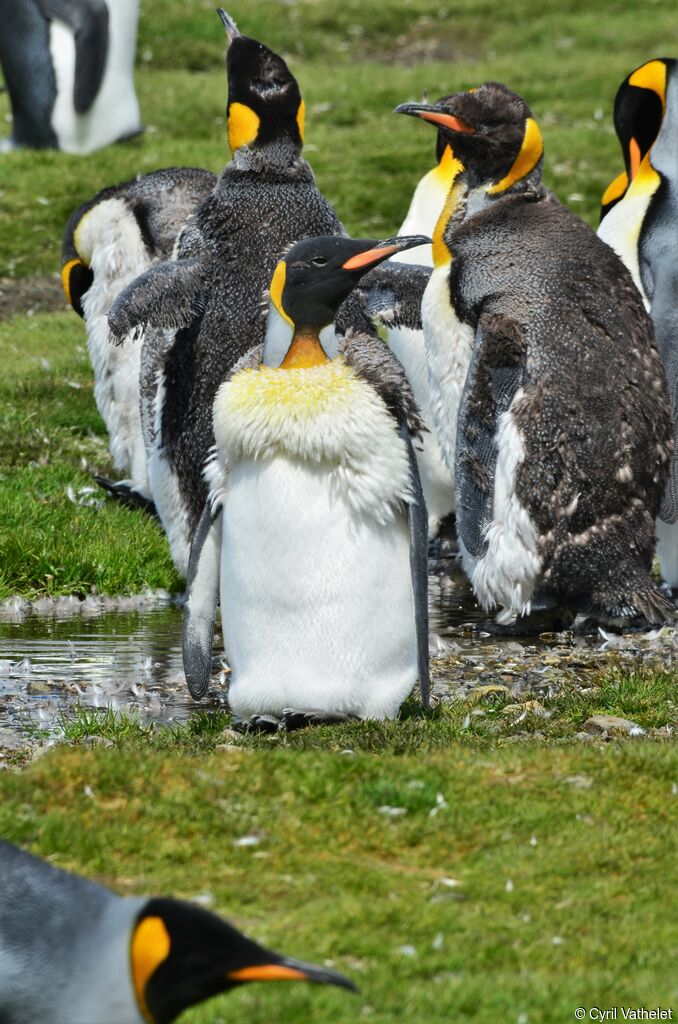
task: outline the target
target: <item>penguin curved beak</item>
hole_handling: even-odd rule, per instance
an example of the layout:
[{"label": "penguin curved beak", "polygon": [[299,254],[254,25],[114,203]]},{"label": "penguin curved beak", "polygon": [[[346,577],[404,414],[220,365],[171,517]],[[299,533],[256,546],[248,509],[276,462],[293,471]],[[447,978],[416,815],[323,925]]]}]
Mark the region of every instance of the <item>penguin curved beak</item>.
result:
[{"label": "penguin curved beak", "polygon": [[427,245],[431,243],[430,237],[421,235],[396,237],[372,243],[366,243],[367,248],[348,258],[342,265],[342,269],[349,271],[362,269],[378,263],[399,252],[422,245]]},{"label": "penguin curved beak", "polygon": [[216,11],[220,18],[223,24],[229,40],[229,44],[233,42],[233,40],[241,35],[234,20],[225,12],[223,8],[217,7]]},{"label": "penguin curved beak", "polygon": [[269,981],[306,981],[322,984],[332,984],[355,992],[359,991],[356,985],[342,974],[317,965],[292,958],[283,957],[276,961],[269,964],[259,964],[230,971],[227,976],[229,980],[236,982]]},{"label": "penguin curved beak", "polygon": [[475,128],[461,119],[439,109],[435,106],[421,103],[404,103],[395,108],[394,113],[404,114],[421,118],[443,128],[459,133],[470,134],[475,132]]}]

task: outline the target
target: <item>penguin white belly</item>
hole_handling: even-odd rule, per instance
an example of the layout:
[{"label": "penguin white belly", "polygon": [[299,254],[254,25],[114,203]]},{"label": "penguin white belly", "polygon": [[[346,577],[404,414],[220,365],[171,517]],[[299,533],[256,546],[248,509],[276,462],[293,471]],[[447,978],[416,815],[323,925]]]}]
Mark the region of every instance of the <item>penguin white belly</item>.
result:
[{"label": "penguin white belly", "polygon": [[240,462],[229,470],[223,513],[223,537],[221,571],[221,612],[226,654],[232,670],[229,703],[236,714],[247,717],[260,712],[281,713],[284,708],[314,708],[372,718],[393,718],[417,679],[414,607],[409,559],[409,532],[404,511],[387,525],[354,513],[344,496],[332,486],[332,466],[279,457]]},{"label": "penguin white belly", "polygon": [[430,390],[430,409],[438,440],[452,480],[453,485],[458,412],[462,393],[471,358],[474,339],[473,327],[459,321],[451,302],[449,284],[449,264],[434,269],[423,296],[422,305],[422,317]]},{"label": "penguin white belly", "polygon": [[515,406],[524,398],[524,391],[520,388],[515,394],[509,408],[500,418],[496,437],[497,453],[494,484],[493,517],[486,531],[487,549],[480,559],[474,559],[460,543],[463,566],[472,583],[475,595],[482,607],[488,610],[501,606],[497,621],[504,624],[510,623],[520,614],[529,613],[532,594],[542,566],[542,560],[538,552],[538,531],[532,519],[516,493],[516,480],[519,467],[525,458],[524,441],[514,417]]},{"label": "penguin white belly", "polygon": [[122,200],[112,199],[100,203],[84,216],[76,231],[75,240],[78,252],[92,270],[95,279],[82,300],[88,334],[88,347],[95,377],[94,399],[108,431],[110,451],[117,469],[130,473],[131,486],[140,493],[148,495],[146,452],[142,434],[139,401],[139,380],[143,339],[137,334],[130,336],[120,345],[112,343],[108,327],[107,315],[116,297],[130,281],[147,269],[151,262],[133,215]]},{"label": "penguin white belly", "polygon": [[388,328],[388,345],[404,367],[423,420],[429,432],[422,435],[422,439],[413,442],[429,519],[429,535],[435,535],[441,520],[454,510],[454,494],[451,477],[437,439],[431,404],[431,392],[426,357],[424,333],[407,327]]},{"label": "penguin white belly", "polygon": [[109,4],[108,49],[105,72],[98,92],[90,108],[83,114],[76,113],[73,102],[73,92],[75,77],[75,46],[71,28],[55,18],[50,25],[50,49],[56,78],[57,94],[52,116],[52,126],[57,136],[60,150],[73,153],[86,154],[140,130],[140,112],[134,86],[133,73],[136,45],[139,0],[113,0]]}]

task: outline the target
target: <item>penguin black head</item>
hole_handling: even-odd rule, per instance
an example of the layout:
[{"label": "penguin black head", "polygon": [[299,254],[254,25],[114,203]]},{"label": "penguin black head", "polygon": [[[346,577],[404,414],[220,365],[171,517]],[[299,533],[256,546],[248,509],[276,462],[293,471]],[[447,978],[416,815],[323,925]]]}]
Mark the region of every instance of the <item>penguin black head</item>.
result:
[{"label": "penguin black head", "polygon": [[675,72],[678,62],[674,59],[658,58],[649,61],[637,68],[626,78],[617,91],[614,108],[614,124],[622,148],[625,170],[607,188],[601,201],[601,220],[624,195],[630,184],[639,172],[642,164],[659,135],[666,109],[667,78]]},{"label": "penguin black head", "polygon": [[308,363],[300,351],[296,351],[294,342],[282,364],[284,368],[308,366],[327,359],[317,343],[318,331],[333,321],[338,308],[364,274],[396,253],[431,241],[425,236],[411,236],[382,240],[353,239],[337,236],[320,236],[305,239],[293,245],[275,267],[269,291],[271,300],[280,314],[296,330],[295,339],[299,334],[316,342],[315,353],[319,357]]},{"label": "penguin black head", "polygon": [[301,150],[304,138],[304,104],[298,84],[282,58],[263,44],[241,34],[233,20],[221,8],[217,8],[229,40],[227,59],[228,94],[227,119],[228,143],[233,154],[244,145],[256,148],[287,139]]},{"label": "penguin black head", "polygon": [[185,1009],[246,982],[300,980],[336,985],[355,991],[357,987],[345,977],[333,971],[279,955],[250,940],[218,916],[191,904],[171,899],[160,898],[149,901],[138,916],[131,940],[132,979],[142,1015],[154,1024],[171,1024]]},{"label": "penguin black head", "polygon": [[540,178],[543,155],[543,143],[540,131],[527,104],[522,98],[500,83],[488,82],[473,90],[444,97],[432,105],[409,103],[398,106],[395,112],[420,117],[438,127],[439,145],[441,137],[449,144],[455,157],[463,164],[468,184],[471,188],[483,186],[489,195],[500,195],[530,175]]}]

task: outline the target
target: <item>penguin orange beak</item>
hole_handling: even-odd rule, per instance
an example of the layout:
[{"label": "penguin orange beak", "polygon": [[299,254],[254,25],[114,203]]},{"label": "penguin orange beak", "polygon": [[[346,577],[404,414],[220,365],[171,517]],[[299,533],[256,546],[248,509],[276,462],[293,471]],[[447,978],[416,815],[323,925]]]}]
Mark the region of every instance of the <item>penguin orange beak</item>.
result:
[{"label": "penguin orange beak", "polygon": [[424,104],[406,103],[395,108],[394,112],[418,117],[436,125],[458,133],[470,134],[475,132],[475,128],[471,125],[459,118],[440,110],[436,107]]},{"label": "penguin orange beak", "polygon": [[305,981],[322,984],[333,984],[357,993],[357,986],[347,978],[339,973],[319,966],[290,958],[283,958],[279,962],[240,968],[229,972],[227,976],[229,980],[236,982],[271,981]]},{"label": "penguin orange beak", "polygon": [[416,236],[405,236],[384,240],[369,248],[352,256],[342,264],[342,269],[349,271],[359,270],[378,263],[399,252],[422,245],[430,244],[431,240],[428,236],[418,235]]}]

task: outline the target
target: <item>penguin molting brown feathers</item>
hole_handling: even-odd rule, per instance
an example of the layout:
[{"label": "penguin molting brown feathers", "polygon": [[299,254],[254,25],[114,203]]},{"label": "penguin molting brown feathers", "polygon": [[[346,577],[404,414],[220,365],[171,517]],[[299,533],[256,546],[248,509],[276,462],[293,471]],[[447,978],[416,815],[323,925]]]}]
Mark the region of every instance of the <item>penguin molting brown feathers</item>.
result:
[{"label": "penguin molting brown feathers", "polygon": [[541,133],[525,101],[501,84],[488,83],[434,105],[404,104],[397,111],[422,118],[444,132],[463,165],[434,233],[434,271],[422,305],[438,435],[455,478],[458,528],[465,567],[483,608],[501,608],[499,620],[508,623],[542,605],[565,606],[617,624],[641,617],[654,624],[673,617],[672,607],[650,577],[655,517],[660,502],[672,447],[672,428],[665,374],[654,343],[652,325],[630,276],[613,252],[540,184],[543,149]]}]

